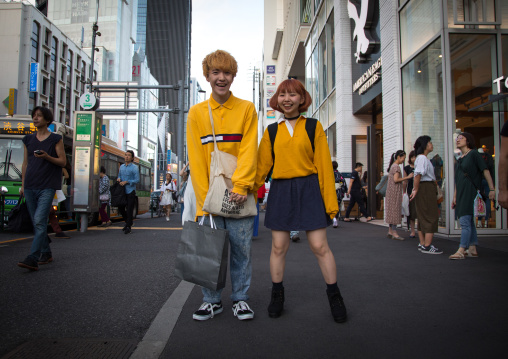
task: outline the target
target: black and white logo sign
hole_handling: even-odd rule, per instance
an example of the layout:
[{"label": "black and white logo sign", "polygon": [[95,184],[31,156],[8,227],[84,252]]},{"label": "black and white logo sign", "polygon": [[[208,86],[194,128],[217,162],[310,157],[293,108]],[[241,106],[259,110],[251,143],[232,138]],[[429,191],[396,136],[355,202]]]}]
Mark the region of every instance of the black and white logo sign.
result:
[{"label": "black and white logo sign", "polygon": [[376,42],[371,34],[371,30],[375,9],[375,0],[349,0],[347,5],[349,17],[355,22],[355,28],[353,34],[353,41],[357,40],[357,47],[354,55],[357,63],[360,63],[368,61],[368,55],[370,55],[375,48]]}]

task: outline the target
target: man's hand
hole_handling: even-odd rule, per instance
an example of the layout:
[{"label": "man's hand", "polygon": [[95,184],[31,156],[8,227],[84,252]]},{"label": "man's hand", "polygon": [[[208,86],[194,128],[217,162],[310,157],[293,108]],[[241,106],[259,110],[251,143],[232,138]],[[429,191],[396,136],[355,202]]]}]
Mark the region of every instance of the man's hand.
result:
[{"label": "man's hand", "polygon": [[453,209],[455,209],[456,205],[456,198],[454,198],[452,202],[451,207]]},{"label": "man's hand", "polygon": [[490,200],[494,201],[495,199],[495,190],[492,190],[490,191],[488,196]]},{"label": "man's hand", "polygon": [[119,183],[121,186],[125,186],[128,182],[129,181],[121,181],[123,182],[119,182]]},{"label": "man's hand", "polygon": [[417,191],[414,187],[413,189],[410,196],[410,201],[412,201],[415,197],[418,191],[418,189]]},{"label": "man's hand", "polygon": [[230,199],[229,197],[230,202],[236,202],[237,204],[241,204],[247,201],[247,195],[241,195],[237,193],[233,192],[230,192]]},{"label": "man's hand", "polygon": [[503,208],[508,209],[508,190],[500,190],[498,196],[498,202]]}]

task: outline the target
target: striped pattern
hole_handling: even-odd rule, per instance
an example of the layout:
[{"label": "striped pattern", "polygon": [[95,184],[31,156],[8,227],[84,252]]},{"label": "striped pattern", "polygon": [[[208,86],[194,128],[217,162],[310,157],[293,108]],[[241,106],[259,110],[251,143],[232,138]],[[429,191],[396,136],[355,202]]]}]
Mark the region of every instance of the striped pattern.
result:
[{"label": "striped pattern", "polygon": [[[241,134],[218,134],[214,137],[216,138],[216,142],[241,142],[243,135]],[[209,135],[201,137],[201,141],[203,145],[205,145],[209,143],[213,143],[213,135]]]}]

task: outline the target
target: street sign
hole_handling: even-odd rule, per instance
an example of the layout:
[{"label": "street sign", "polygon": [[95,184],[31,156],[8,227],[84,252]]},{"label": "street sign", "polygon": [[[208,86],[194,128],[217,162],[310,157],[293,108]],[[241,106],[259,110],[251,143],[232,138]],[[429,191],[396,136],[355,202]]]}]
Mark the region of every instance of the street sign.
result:
[{"label": "street sign", "polygon": [[84,93],[80,98],[80,107],[85,110],[92,110],[96,104],[96,100],[95,96],[91,93]]},{"label": "street sign", "polygon": [[40,70],[39,63],[33,62],[31,63],[30,64],[30,75],[29,88],[29,92],[38,92],[38,83],[40,72]]}]

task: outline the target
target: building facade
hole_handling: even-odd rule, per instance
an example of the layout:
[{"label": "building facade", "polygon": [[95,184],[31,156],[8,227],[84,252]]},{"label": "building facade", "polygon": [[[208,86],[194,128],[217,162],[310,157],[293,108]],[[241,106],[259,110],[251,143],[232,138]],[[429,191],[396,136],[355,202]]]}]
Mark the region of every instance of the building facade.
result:
[{"label": "building facade", "polygon": [[[478,148],[494,161],[496,169],[498,162],[496,156],[500,142],[499,131],[507,117],[506,113],[489,107],[477,107],[499,92],[508,70],[508,2],[499,0],[476,1],[472,0],[281,0],[265,1],[264,98],[263,123],[268,124],[277,117],[267,105],[267,101],[280,81],[293,76],[304,83],[313,98],[313,104],[306,114],[319,119],[327,133],[332,158],[336,159],[342,172],[350,172],[354,162],[363,162],[369,174],[369,212],[378,218],[383,216],[382,199],[376,196],[374,187],[388,167],[390,156],[401,148],[409,154],[417,137],[429,134],[435,150],[428,156],[434,166],[436,177],[445,195],[445,200],[439,207],[439,231],[444,234],[460,234],[460,228],[450,204],[453,199],[454,186],[455,140],[458,131],[473,133]],[[506,209],[495,210],[493,203],[488,204],[490,212],[479,233],[484,234],[508,233]],[[497,184],[497,174],[494,170],[492,174]]]},{"label": "building facade", "polygon": [[[9,96],[9,88],[17,89],[17,114],[30,114],[35,106],[42,106],[50,108],[54,114],[55,121],[72,126],[73,111],[79,110],[79,98],[85,91],[85,81],[89,76],[91,60],[87,53],[83,50],[46,17],[31,5],[20,3],[0,3],[0,46],[9,51],[4,51],[0,61],[4,69],[10,69],[2,73],[0,83],[0,92],[2,99]],[[38,63],[39,71],[31,71],[30,63]],[[3,114],[7,114],[7,108],[4,102],[0,107]]]}]

